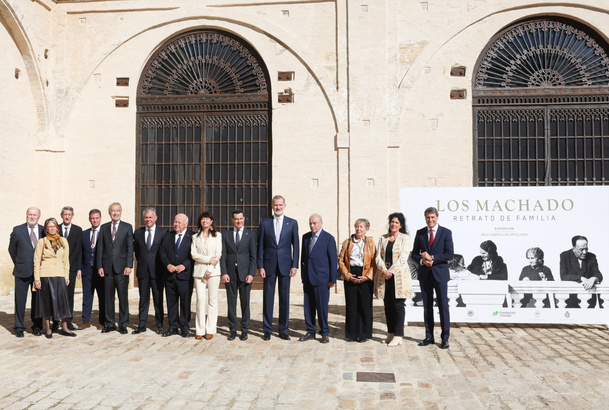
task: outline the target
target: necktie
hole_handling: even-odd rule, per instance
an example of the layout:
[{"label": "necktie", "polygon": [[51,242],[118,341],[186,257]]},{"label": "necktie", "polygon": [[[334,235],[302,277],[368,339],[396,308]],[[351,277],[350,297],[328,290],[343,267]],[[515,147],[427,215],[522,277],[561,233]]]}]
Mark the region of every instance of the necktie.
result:
[{"label": "necktie", "polygon": [[178,251],[181,241],[181,234],[182,236],[181,232],[178,236],[178,237],[175,248],[176,252]]},{"label": "necktie", "polygon": [[240,242],[240,231],[239,229],[236,233],[235,246],[238,247]]},{"label": "necktie", "polygon": [[152,232],[150,228],[147,229],[148,235],[146,241],[147,249],[150,250],[152,243]]},{"label": "necktie", "polygon": [[430,249],[432,248],[434,240],[434,236],[433,229],[430,229],[430,233],[429,244]]},{"label": "necktie", "polygon": [[315,235],[313,235],[309,246],[309,253],[311,253],[315,244],[317,236]]},{"label": "necktie", "polygon": [[279,243],[280,236],[281,230],[280,220],[279,218],[275,218],[275,232],[276,242]]},{"label": "necktie", "polygon": [[[91,247],[92,253],[94,253],[95,245],[96,230],[93,229],[91,233]],[[93,264],[93,257],[90,262],[90,265],[92,268]]]},{"label": "necktie", "polygon": [[69,233],[69,228],[64,226],[64,233],[63,237],[67,238]]},{"label": "necktie", "polygon": [[32,244],[32,245],[35,249],[37,242],[37,237],[34,231],[34,229],[33,227],[29,228],[31,229],[30,237]]},{"label": "necktie", "polygon": [[116,234],[117,230],[117,222],[113,222],[112,237],[112,241],[116,240],[115,239]]}]

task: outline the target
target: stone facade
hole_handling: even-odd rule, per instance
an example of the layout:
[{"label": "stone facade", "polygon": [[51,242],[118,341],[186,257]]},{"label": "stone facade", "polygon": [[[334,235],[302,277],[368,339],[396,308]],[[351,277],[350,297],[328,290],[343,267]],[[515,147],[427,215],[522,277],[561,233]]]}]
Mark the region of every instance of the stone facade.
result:
[{"label": "stone facade", "polygon": [[[140,219],[135,210],[136,146],[136,97],[142,72],[152,54],[169,38],[194,28],[212,28],[232,33],[247,42],[259,53],[269,72],[272,101],[272,191],[287,197],[286,214],[298,219],[303,234],[307,229],[307,218],[313,211],[324,216],[325,228],[341,241],[347,237],[356,217],[370,218],[374,238],[385,232],[387,213],[400,209],[399,188],[409,186],[472,186],[474,171],[471,91],[473,72],[481,53],[495,33],[519,20],[535,16],[562,16],[583,23],[607,39],[609,5],[599,0],[564,1],[554,7],[546,1],[506,0],[360,1],[321,1],[137,0],[0,0],[0,50],[2,57],[1,130],[0,208],[4,210],[5,224],[0,230],[0,292],[12,286],[12,264],[6,251],[12,226],[25,222],[25,208],[35,205],[42,209],[42,219],[58,215],[62,205],[72,205],[76,210],[74,222],[86,229],[88,209],[103,209],[103,222],[110,220],[104,209],[114,200],[123,203],[124,219],[138,226]],[[279,104],[276,95],[288,87],[295,93],[293,104]],[[290,82],[278,82],[278,71],[293,71],[296,77]],[[452,101],[449,96],[452,89],[466,89],[466,99]],[[452,77],[449,70],[457,64],[466,68],[465,77]],[[116,98],[129,98],[129,107],[115,107]],[[117,77],[129,78],[129,87],[117,87]],[[410,231],[424,224],[422,220],[409,222]]]}]

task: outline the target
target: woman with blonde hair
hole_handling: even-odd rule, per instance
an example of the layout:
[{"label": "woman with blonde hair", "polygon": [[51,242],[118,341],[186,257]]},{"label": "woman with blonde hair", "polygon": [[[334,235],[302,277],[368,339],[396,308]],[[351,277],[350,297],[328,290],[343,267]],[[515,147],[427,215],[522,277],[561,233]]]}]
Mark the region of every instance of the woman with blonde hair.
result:
[{"label": "woman with blonde hair", "polygon": [[46,338],[52,338],[52,330],[50,324],[51,316],[56,321],[61,321],[63,329],[58,332],[65,336],[75,337],[77,335],[69,330],[67,320],[71,315],[68,295],[69,273],[70,269],[69,258],[69,245],[66,238],[59,237],[59,224],[55,218],[50,218],[45,221],[44,228],[46,236],[38,240],[34,255],[34,287],[36,291],[34,296],[37,301],[34,316],[44,318]]},{"label": "woman with blonde hair", "polygon": [[372,298],[375,267],[375,255],[376,249],[374,239],[365,235],[371,226],[367,219],[360,218],[354,223],[355,233],[343,242],[339,257],[339,272],[344,280],[345,302],[346,306],[345,327],[345,333],[347,341],[365,342],[372,337]]}]

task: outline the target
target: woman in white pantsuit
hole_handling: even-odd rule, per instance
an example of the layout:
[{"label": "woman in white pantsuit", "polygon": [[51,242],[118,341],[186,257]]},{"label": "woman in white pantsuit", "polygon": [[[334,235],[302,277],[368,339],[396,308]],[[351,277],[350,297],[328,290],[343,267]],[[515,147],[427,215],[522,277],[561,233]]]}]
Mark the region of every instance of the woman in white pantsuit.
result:
[{"label": "woman in white pantsuit", "polygon": [[222,253],[222,238],[216,227],[213,215],[209,212],[202,212],[198,219],[198,232],[193,237],[191,248],[191,256],[195,262],[193,275],[197,297],[196,306],[196,339],[200,341],[204,337],[208,340],[212,339],[216,331],[218,312],[217,298],[221,274],[219,261]]}]

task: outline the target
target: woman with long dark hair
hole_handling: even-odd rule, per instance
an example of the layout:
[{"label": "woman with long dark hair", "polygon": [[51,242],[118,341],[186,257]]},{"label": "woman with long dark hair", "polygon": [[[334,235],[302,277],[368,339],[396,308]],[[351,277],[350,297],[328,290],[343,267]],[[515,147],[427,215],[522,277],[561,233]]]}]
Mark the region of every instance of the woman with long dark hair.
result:
[{"label": "woman with long dark hair", "polygon": [[217,297],[220,281],[221,271],[219,262],[222,254],[222,237],[216,227],[213,214],[206,211],[201,213],[198,219],[198,231],[193,237],[191,248],[191,255],[195,263],[193,275],[197,297],[196,304],[196,340],[204,339],[211,340],[216,332],[218,313]]}]

